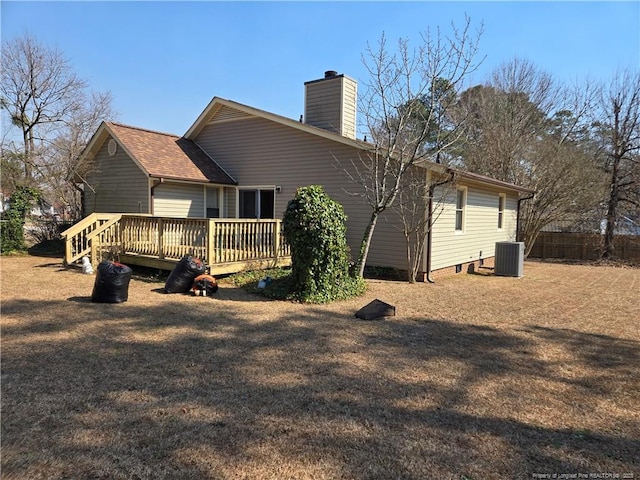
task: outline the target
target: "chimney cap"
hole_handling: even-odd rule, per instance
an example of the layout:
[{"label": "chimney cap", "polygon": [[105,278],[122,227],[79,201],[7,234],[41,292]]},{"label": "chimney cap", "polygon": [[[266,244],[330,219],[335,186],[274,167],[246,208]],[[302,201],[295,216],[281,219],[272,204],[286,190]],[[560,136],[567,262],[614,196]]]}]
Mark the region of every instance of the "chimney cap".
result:
[{"label": "chimney cap", "polygon": [[326,72],[325,70],[324,78],[329,78],[337,76],[337,71],[333,70],[327,70]]}]

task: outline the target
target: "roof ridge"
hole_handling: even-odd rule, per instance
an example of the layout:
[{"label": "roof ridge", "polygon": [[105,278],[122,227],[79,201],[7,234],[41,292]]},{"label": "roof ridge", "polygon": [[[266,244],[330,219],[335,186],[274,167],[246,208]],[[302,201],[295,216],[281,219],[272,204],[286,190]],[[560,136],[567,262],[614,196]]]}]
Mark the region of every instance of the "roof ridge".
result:
[{"label": "roof ridge", "polygon": [[182,138],[181,136],[175,134],[163,132],[158,131],[144,128],[125,124],[117,122],[105,121],[107,124],[121,127],[151,133],[166,136],[173,137],[177,139]]}]

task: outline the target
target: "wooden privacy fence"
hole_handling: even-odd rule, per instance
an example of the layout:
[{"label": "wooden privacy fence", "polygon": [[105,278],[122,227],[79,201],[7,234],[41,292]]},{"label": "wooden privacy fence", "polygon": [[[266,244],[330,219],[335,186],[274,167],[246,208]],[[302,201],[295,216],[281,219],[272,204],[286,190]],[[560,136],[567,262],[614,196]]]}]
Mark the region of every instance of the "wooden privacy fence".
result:
[{"label": "wooden privacy fence", "polygon": [[[596,260],[600,258],[603,247],[603,235],[582,233],[548,232],[541,232],[538,237],[529,255],[530,258],[553,258],[583,260]],[[614,238],[615,257],[629,261],[640,262],[640,236],[622,235]]]},{"label": "wooden privacy fence", "polygon": [[281,219],[223,219],[173,218],[122,214],[111,216],[100,224],[95,216],[90,216],[63,233],[67,243],[65,261],[70,264],[85,255],[90,255],[94,266],[107,256],[117,257],[130,263],[159,268],[170,269],[185,255],[192,255],[204,260],[214,273],[226,273],[251,268],[290,264],[290,250],[283,237]]}]

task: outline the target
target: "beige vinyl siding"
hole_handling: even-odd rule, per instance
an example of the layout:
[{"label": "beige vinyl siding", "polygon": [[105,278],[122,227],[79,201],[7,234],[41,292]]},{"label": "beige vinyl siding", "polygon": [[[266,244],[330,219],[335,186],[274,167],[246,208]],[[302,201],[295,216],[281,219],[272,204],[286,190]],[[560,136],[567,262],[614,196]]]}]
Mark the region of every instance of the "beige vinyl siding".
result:
[{"label": "beige vinyl siding", "polygon": [[305,123],[337,133],[353,139],[356,139],[356,108],[357,86],[356,82],[344,76],[310,82],[305,85],[306,100],[305,105]]},{"label": "beige vinyl siding", "polygon": [[97,190],[98,194],[94,195],[90,187],[85,185],[84,201],[85,205],[85,215],[95,212],[108,213],[149,213],[149,186],[147,176],[119,145],[114,156],[108,155],[108,139],[97,153],[95,160],[96,169],[88,177],[88,184]]},{"label": "beige vinyl siding", "polygon": [[236,218],[236,188],[232,187],[225,187],[223,192],[224,198],[223,203],[224,213],[223,218]]},{"label": "beige vinyl siding", "polygon": [[[277,185],[282,187],[281,193],[276,193],[274,210],[276,218],[281,218],[288,202],[294,195],[298,187],[314,184],[322,185],[330,196],[344,206],[347,217],[347,238],[353,257],[357,256],[361,239],[371,214],[370,208],[361,198],[348,195],[345,190],[352,192],[361,188],[349,181],[343,169],[351,169],[351,161],[358,161],[359,151],[352,147],[275,123],[265,119],[255,117],[251,119],[211,123],[202,130],[195,141],[203,149],[242,186],[258,186]],[[404,240],[392,212],[382,214],[376,228],[367,264],[406,268]],[[232,189],[226,188],[225,193],[225,205],[227,212],[235,216],[235,195],[228,194]]]},{"label": "beige vinyl siding", "polygon": [[345,77],[343,80],[343,87],[342,120],[342,134],[347,137],[355,139],[356,137],[357,89],[357,82]]},{"label": "beige vinyl siding", "polygon": [[176,217],[180,218],[185,217],[192,217],[201,218],[205,217],[204,188],[202,185],[175,184],[170,183],[164,183],[157,186],[154,191],[154,216]]},{"label": "beige vinyl siding", "polygon": [[[443,268],[483,258],[493,257],[495,253],[495,243],[501,241],[515,241],[517,206],[517,196],[513,193],[503,192],[476,185],[466,185],[466,202],[464,214],[464,230],[460,232],[455,232],[456,187],[441,187],[437,190],[436,199],[443,199],[434,205],[436,212],[441,211],[433,226],[432,270]],[[498,229],[498,209],[500,193],[506,193],[503,229]]]}]

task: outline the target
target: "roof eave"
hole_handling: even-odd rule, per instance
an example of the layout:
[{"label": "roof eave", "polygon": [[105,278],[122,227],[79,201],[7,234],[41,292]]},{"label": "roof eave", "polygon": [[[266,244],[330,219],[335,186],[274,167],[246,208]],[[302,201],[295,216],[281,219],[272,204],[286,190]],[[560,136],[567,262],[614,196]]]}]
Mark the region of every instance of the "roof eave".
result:
[{"label": "roof eave", "polygon": [[449,169],[455,175],[469,180],[501,187],[508,190],[515,191],[527,194],[535,194],[536,190],[531,189],[507,182],[506,182],[482,175],[464,171],[453,169]]},{"label": "roof eave", "polygon": [[147,170],[129,150],[119,138],[117,134],[112,129],[109,122],[103,121],[94,134],[87,145],[80,154],[78,158],[79,163],[86,161],[88,159],[93,159],[109,136],[116,141],[118,145],[132,160],[141,171],[149,178],[149,173]]},{"label": "roof eave", "polygon": [[156,174],[152,174],[149,178],[155,179],[159,179],[170,180],[181,183],[199,184],[208,185],[235,186],[239,185],[234,179],[234,183],[228,183],[206,179],[187,179],[183,177],[163,175]]}]

